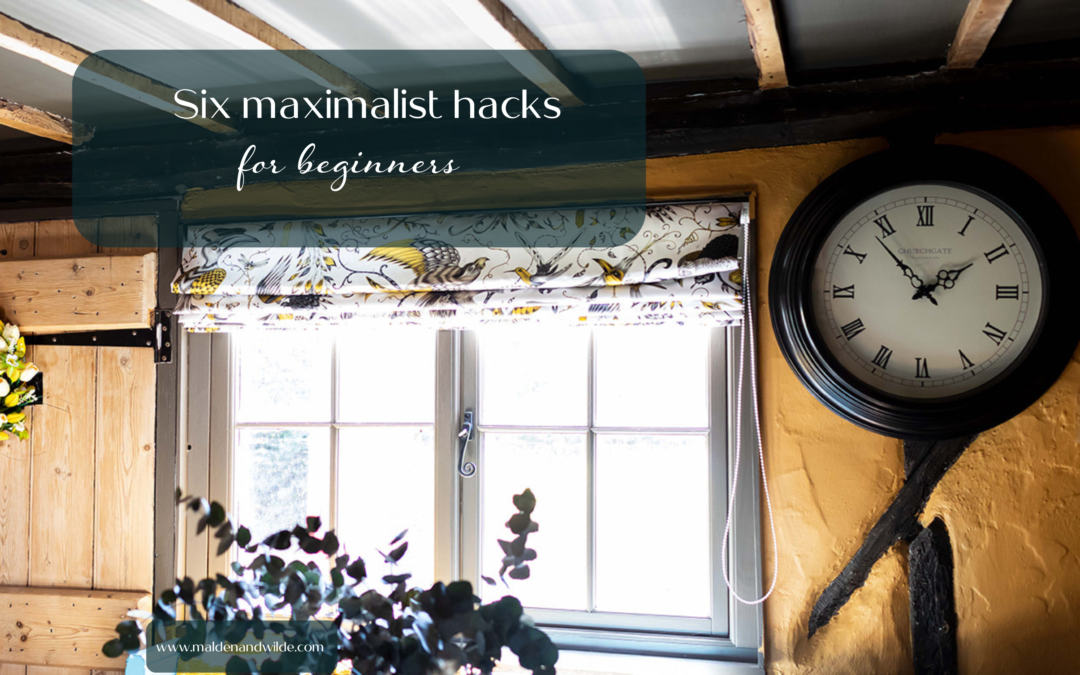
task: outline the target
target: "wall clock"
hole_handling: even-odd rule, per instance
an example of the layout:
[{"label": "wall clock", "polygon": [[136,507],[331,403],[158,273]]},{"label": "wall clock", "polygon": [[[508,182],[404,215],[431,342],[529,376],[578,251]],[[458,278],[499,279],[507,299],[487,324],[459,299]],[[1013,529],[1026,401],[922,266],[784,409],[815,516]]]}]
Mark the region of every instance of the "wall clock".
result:
[{"label": "wall clock", "polygon": [[997,158],[961,148],[928,145],[925,149],[882,152],[855,162],[824,181],[797,208],[777,244],[770,279],[769,297],[774,329],[786,359],[806,387],[830,409],[854,423],[881,434],[908,439],[953,438],[994,427],[1034,403],[1060,375],[1080,341],[1080,321],[1076,319],[1080,272],[1080,243],[1071,224],[1055,201],[1027,175]]}]

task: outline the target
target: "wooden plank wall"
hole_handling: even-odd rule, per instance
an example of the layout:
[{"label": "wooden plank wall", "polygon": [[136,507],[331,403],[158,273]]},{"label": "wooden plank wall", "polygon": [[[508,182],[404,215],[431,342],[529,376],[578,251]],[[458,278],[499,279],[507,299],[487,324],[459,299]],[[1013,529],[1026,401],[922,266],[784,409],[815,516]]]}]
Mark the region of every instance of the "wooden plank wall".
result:
[{"label": "wooden plank wall", "polygon": [[[32,346],[30,357],[45,373],[45,404],[30,408],[30,438],[25,441],[0,441],[0,585],[142,591],[153,590],[153,519],[155,402],[155,368],[151,349]],[[0,260],[148,252],[155,249],[104,249],[84,239],[69,220],[0,224]],[[85,669],[4,664],[0,653],[0,675],[92,675]],[[130,219],[101,219],[101,227],[126,227]]]}]

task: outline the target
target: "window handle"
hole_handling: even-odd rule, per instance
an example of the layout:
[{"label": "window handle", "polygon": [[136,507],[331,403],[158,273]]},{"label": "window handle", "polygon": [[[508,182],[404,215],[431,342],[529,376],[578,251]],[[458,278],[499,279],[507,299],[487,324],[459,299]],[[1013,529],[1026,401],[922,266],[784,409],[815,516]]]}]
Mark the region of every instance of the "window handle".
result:
[{"label": "window handle", "polygon": [[477,472],[477,467],[475,463],[466,461],[468,446],[473,434],[474,426],[472,409],[464,412],[461,429],[458,435],[459,439],[459,474],[463,477],[472,477]]}]

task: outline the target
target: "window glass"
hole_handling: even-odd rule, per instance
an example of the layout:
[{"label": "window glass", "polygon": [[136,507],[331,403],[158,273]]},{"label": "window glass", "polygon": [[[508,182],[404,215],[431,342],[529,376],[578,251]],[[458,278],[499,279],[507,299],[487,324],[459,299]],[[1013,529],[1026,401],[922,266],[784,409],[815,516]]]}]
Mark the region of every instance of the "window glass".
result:
[{"label": "window glass", "polygon": [[[434,449],[431,429],[424,427],[355,427],[340,430],[338,482],[339,480],[338,534],[347,551],[364,559],[372,585],[377,588],[383,575],[408,572],[414,574],[409,583],[429,587],[434,581]],[[391,547],[390,542],[406,528],[407,550],[399,565],[394,566],[384,561],[382,553],[389,554],[400,542]]]},{"label": "window glass", "polygon": [[516,511],[511,498],[529,487],[538,500],[533,517],[540,529],[528,537],[528,546],[538,552],[537,559],[529,563],[531,575],[527,580],[509,581],[510,587],[481,585],[485,601],[496,600],[510,592],[527,606],[564,609],[587,609],[587,519],[588,471],[586,436],[582,434],[560,434],[491,432],[483,435],[483,455],[480,473],[482,482],[481,574],[497,579],[503,552],[497,540],[511,541],[515,537],[505,524]]},{"label": "window glass", "polygon": [[310,332],[264,331],[237,334],[239,380],[236,390],[238,397],[237,422],[330,422],[331,336]]},{"label": "window glass", "polygon": [[234,460],[234,514],[241,524],[249,527],[253,541],[260,541],[269,535],[283,529],[291,529],[310,515],[325,519],[329,513],[330,475],[330,437],[328,428],[245,428],[238,431]]},{"label": "window glass", "polygon": [[652,427],[681,428],[704,428],[708,426],[709,384],[708,361],[709,331],[704,329],[645,327],[599,329],[595,331],[596,351],[596,424],[600,426],[629,428]]},{"label": "window glass", "polygon": [[[653,435],[599,434],[596,439],[596,585],[596,607],[597,611],[704,617],[710,616],[711,588],[708,443],[706,435]],[[647,592],[641,592],[643,580],[647,580]]]},{"label": "window glass", "polygon": [[386,329],[378,330],[350,331],[341,335],[338,340],[339,386],[338,420],[344,422],[395,423],[432,423],[434,419],[435,391],[435,332],[419,329]]},{"label": "window glass", "polygon": [[585,426],[588,419],[588,356],[589,334],[587,330],[549,329],[532,329],[524,330],[491,329],[483,332],[481,339],[481,385],[480,422],[487,425],[514,426]]}]

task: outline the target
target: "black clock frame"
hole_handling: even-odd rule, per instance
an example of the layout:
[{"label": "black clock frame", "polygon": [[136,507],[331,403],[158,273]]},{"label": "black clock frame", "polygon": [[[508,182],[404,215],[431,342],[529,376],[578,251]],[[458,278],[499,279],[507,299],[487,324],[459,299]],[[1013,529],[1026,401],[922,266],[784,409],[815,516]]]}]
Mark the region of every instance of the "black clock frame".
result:
[{"label": "black clock frame", "polygon": [[[887,150],[856,161],[824,180],[796,209],[777,243],[770,274],[769,297],[773,327],[784,356],[805,387],[832,411],[858,425],[883,435],[908,439],[948,439],[983,431],[1010,419],[1040,398],[1062,373],[1080,342],[1080,321],[1076,320],[1080,258],[1080,240],[1062,209],[1042,187],[1019,169],[990,155],[952,146],[930,146],[915,150]],[[879,391],[848,372],[830,352],[812,317],[812,276],[815,262],[829,232],[853,209],[875,194],[906,185],[927,183],[954,186],[978,192],[1016,218],[1034,245],[1044,286],[1039,322],[1030,343],[1009,368],[991,381],[971,391],[939,399],[910,399]]]}]

